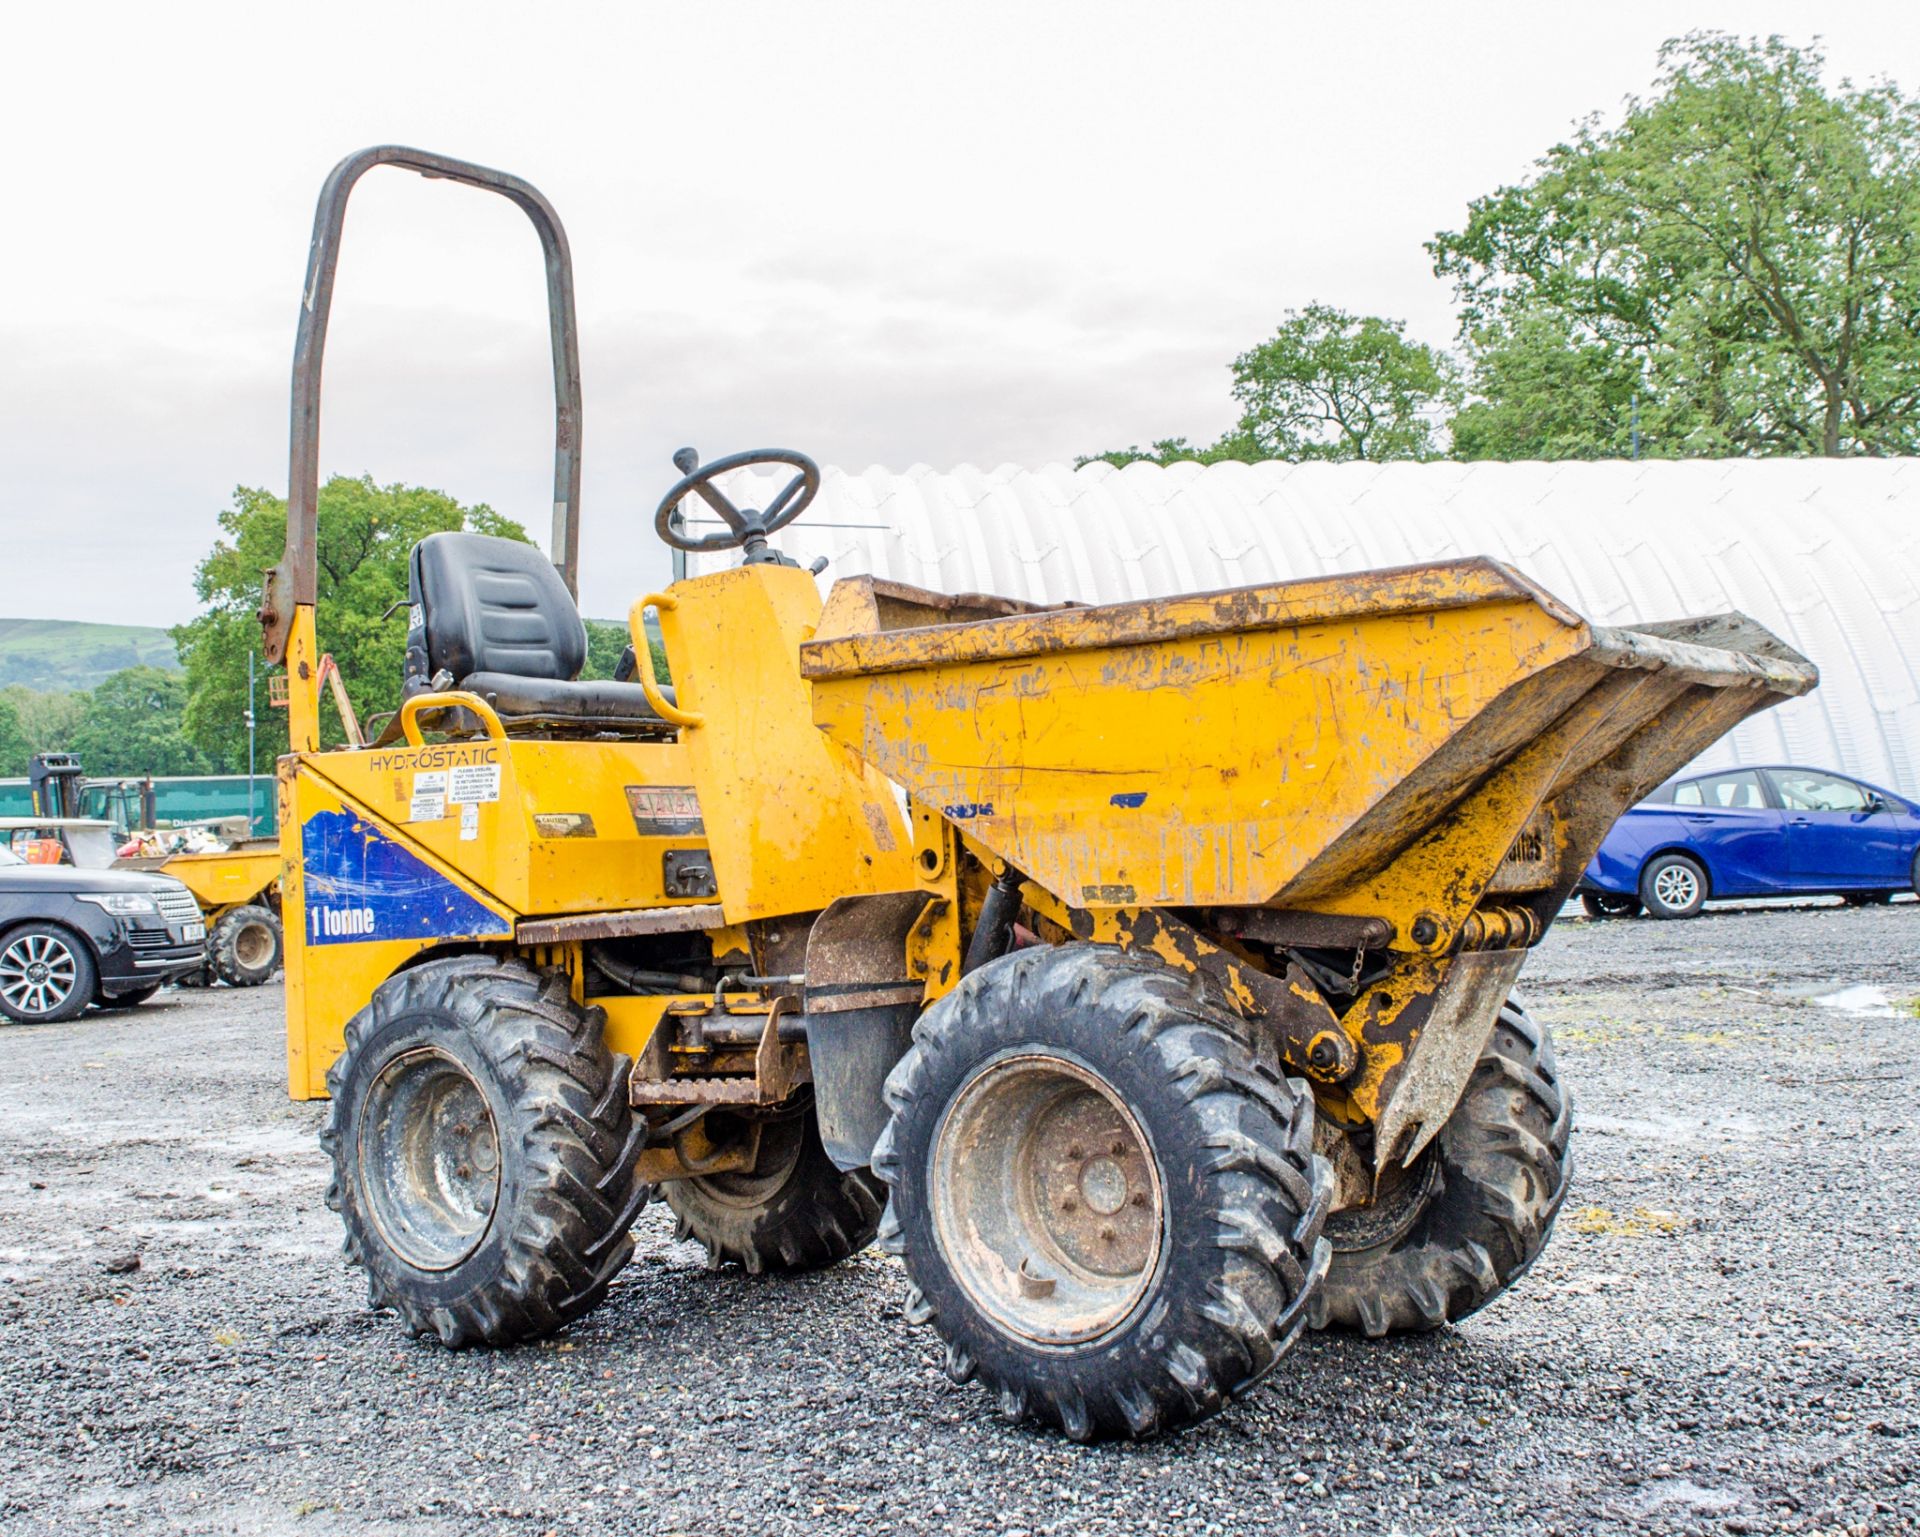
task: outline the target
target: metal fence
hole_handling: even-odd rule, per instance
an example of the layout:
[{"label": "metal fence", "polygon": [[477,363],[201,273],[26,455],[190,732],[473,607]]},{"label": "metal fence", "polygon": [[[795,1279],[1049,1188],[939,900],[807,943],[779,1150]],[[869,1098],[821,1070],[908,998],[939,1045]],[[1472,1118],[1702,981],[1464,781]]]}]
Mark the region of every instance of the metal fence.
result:
[{"label": "metal fence", "polygon": [[[155,820],[162,825],[249,816],[255,836],[272,836],[276,830],[275,782],[271,774],[255,776],[231,775],[155,777],[151,780]],[[138,794],[115,794],[120,786],[141,787],[146,781],[138,779],[89,782],[82,806],[86,816],[104,816],[125,828],[129,822],[128,803],[138,806]],[[34,813],[27,779],[0,779],[0,816],[30,816]]]}]

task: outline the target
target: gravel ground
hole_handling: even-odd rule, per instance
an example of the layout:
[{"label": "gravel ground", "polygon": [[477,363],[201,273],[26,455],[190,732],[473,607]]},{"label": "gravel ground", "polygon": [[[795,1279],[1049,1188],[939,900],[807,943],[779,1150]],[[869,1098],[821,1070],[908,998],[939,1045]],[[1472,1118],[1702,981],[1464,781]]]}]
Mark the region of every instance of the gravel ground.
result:
[{"label": "gravel ground", "polygon": [[1844,985],[1920,997],[1920,904],[1872,911],[1811,907],[1714,913],[1689,924],[1563,921],[1533,958],[1523,985],[1534,1012],[1553,1026],[1579,1109],[1575,1185],[1548,1252],[1516,1291],[1449,1333],[1393,1342],[1310,1336],[1244,1404],[1197,1430],[1149,1444],[1086,1448],[1000,1423],[980,1391],[947,1383],[931,1335],[903,1321],[903,1273],[875,1251],[814,1278],[778,1282],[707,1272],[658,1207],[642,1217],[640,1253],[601,1310],[557,1340],[513,1351],[455,1353],[404,1338],[340,1261],[315,1137],[321,1108],[284,1099],[278,990],[169,994],[130,1014],[0,1032],[0,1532],[473,1533],[730,1532],[1914,1532],[1920,1529],[1920,1133],[1920,1017],[1816,1002]]}]

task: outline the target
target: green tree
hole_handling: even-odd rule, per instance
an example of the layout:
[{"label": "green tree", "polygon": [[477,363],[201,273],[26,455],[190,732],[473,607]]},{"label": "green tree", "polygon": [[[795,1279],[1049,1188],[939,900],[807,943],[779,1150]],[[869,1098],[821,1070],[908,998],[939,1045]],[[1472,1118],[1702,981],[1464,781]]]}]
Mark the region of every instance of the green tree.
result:
[{"label": "green tree", "polygon": [[[619,662],[631,639],[627,625],[614,621],[587,619],[585,623],[588,637],[588,656],[580,674],[583,679],[607,680],[613,678]],[[652,615],[648,614],[648,643],[655,681],[667,682],[669,678],[663,642],[654,629]]]},{"label": "green tree", "polygon": [[69,693],[40,691],[23,685],[9,685],[0,695],[15,711],[27,743],[28,753],[67,750],[85,715],[90,696],[84,691]]},{"label": "green tree", "polygon": [[18,709],[9,699],[0,696],[0,776],[14,777],[26,775],[32,749]]},{"label": "green tree", "polygon": [[187,679],[179,672],[138,665],[110,675],[87,696],[85,713],[72,735],[69,747],[78,757],[89,776],[142,775],[183,775],[207,773],[212,766],[207,756],[183,735],[182,720],[187,698]]},{"label": "green tree", "polygon": [[1287,314],[1272,338],[1234,359],[1232,393],[1243,409],[1237,428],[1216,446],[1229,458],[1304,460],[1389,460],[1434,458],[1444,452],[1443,416],[1455,393],[1452,361],[1443,353],[1405,337],[1403,322],[1352,314],[1320,303]]},{"label": "green tree", "polygon": [[1213,445],[1197,449],[1184,438],[1159,440],[1147,452],[1136,447],[1083,457],[1078,465],[1100,460],[1118,465],[1144,460],[1165,464],[1186,460],[1382,460],[1434,458],[1445,452],[1444,416],[1457,395],[1453,364],[1446,354],[1405,337],[1403,322],[1356,315],[1318,303],[1287,313],[1272,338],[1239,355],[1232,363],[1232,394],[1242,411],[1237,425]]},{"label": "green tree", "polygon": [[[432,532],[463,529],[526,540],[524,529],[481,504],[465,507],[439,491],[335,476],[320,489],[317,536],[317,642],[321,653],[334,655],[360,719],[397,708],[404,664],[408,554],[415,543]],[[240,487],[218,518],[222,534],[196,572],[195,585],[205,609],[198,618],[172,631],[187,678],[186,734],[202,751],[239,771],[247,769],[248,656],[259,649],[258,610],[263,570],[279,560],[285,539],[285,501],[259,488]],[[257,686],[258,764],[262,769],[286,748],[285,713],[269,709],[265,676]],[[343,739],[330,706],[321,705],[323,740],[332,745]]]},{"label": "green tree", "polygon": [[1437,274],[1454,280],[1474,399],[1453,423],[1461,457],[1602,457],[1625,452],[1636,399],[1648,454],[1888,454],[1920,451],[1920,105],[1889,84],[1827,86],[1820,50],[1701,32],[1665,44],[1654,95],[1629,99],[1617,127],[1592,119],[1541,159],[1532,178],[1473,202],[1464,229],[1439,234],[1429,246]]},{"label": "green tree", "polygon": [[1137,444],[1122,450],[1111,450],[1098,454],[1081,456],[1074,461],[1076,469],[1094,462],[1104,462],[1120,467],[1136,462],[1149,462],[1165,465],[1181,462],[1215,463],[1222,460],[1252,457],[1232,450],[1236,447],[1230,434],[1218,444],[1207,447],[1196,447],[1185,436],[1154,441],[1150,449],[1141,449]]}]

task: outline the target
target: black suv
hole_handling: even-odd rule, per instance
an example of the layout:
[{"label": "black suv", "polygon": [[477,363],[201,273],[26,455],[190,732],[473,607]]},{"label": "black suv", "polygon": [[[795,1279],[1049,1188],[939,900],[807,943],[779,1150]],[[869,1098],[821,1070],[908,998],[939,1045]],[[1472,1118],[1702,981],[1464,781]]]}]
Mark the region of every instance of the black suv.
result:
[{"label": "black suv", "polygon": [[27,862],[0,836],[0,1019],[24,1024],[72,1019],[91,1004],[114,1008],[136,1006],[163,985],[202,966],[205,956],[203,917],[194,897],[182,883],[164,875]]}]

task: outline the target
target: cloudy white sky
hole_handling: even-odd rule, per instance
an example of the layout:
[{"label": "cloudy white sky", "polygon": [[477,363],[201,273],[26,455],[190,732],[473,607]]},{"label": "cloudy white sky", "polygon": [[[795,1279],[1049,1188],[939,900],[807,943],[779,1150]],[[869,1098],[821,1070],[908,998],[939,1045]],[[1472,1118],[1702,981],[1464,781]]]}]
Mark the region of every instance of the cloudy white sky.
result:
[{"label": "cloudy white sky", "polygon": [[[413,5],[10,6],[0,140],[8,146],[9,216],[0,227],[0,615],[172,623],[192,614],[191,574],[236,483],[285,489],[287,368],[315,192],[334,160],[369,142],[405,142],[514,170],[543,188],[566,220],[576,257],[585,393],[583,607],[612,616],[666,571],[648,520],[682,442],[709,456],[775,443],[848,467],[1046,462],[1171,433],[1210,437],[1229,421],[1226,362],[1308,300],[1401,317],[1421,339],[1447,344],[1454,319],[1420,243],[1461,220],[1468,199],[1516,177],[1577,118],[1647,86],[1661,39],[1698,26],[1823,38],[1835,72],[1920,85],[1920,6],[1894,3],[1322,4],[1238,3]],[[354,196],[328,354],[322,470],[429,484],[546,528],[551,402],[538,248],[522,215],[499,199],[380,170]]]}]

